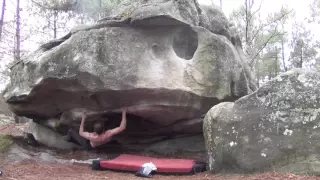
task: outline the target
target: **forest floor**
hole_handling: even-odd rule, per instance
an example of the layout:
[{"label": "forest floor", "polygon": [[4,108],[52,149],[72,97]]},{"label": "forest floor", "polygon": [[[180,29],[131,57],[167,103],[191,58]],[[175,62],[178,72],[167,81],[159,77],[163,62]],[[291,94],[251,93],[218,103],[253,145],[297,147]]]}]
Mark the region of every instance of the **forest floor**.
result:
[{"label": "forest floor", "polygon": [[[24,159],[20,161],[12,161],[8,160],[6,154],[0,154],[0,169],[3,173],[0,177],[0,179],[17,180],[54,180],[58,179],[73,180],[89,180],[87,179],[96,180],[122,180],[127,179],[134,180],[143,178],[138,177],[133,173],[124,173],[109,171],[94,171],[87,165],[82,165],[62,163],[56,163],[40,161],[30,158]],[[311,180],[320,179],[320,177],[310,176],[299,176],[291,174],[284,174],[269,172],[271,173],[254,174],[250,175],[236,174],[212,174],[208,172],[204,172],[193,175],[182,175],[180,176],[155,174],[151,179],[174,180],[210,180],[208,179],[217,180],[260,180],[264,179],[271,180],[281,180],[285,179],[304,180]],[[10,134],[15,136],[22,135],[20,134],[21,125],[14,125],[10,124],[8,125],[0,125],[0,134]],[[64,156],[68,158],[68,155]]]}]

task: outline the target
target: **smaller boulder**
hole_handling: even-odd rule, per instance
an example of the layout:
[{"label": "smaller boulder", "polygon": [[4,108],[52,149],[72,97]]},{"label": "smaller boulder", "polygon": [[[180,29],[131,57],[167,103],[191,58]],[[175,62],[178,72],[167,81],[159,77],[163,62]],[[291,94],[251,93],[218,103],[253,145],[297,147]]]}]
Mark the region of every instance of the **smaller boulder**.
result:
[{"label": "smaller boulder", "polygon": [[282,74],[265,84],[252,94],[245,96],[234,102],[226,102],[218,104],[209,110],[205,117],[204,124],[204,133],[206,148],[208,157],[209,171],[218,172],[225,170],[247,172],[259,172],[268,170],[288,173],[320,175],[320,169],[318,168],[320,153],[320,80],[320,74],[316,72],[312,72],[300,69],[294,69],[290,71]]},{"label": "smaller boulder", "polygon": [[77,148],[76,144],[68,142],[64,140],[62,135],[57,132],[56,132],[53,130],[41,125],[34,122],[30,122],[29,125],[29,133],[31,133],[36,141],[39,143],[49,147],[54,148],[66,150],[75,148],[76,146]]}]

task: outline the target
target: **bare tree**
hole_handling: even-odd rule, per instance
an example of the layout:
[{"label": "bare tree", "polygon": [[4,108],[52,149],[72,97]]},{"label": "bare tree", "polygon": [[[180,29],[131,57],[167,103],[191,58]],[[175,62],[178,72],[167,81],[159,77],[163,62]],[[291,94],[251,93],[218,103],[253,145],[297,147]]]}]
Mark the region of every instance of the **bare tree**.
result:
[{"label": "bare tree", "polygon": [[45,20],[47,22],[44,24],[40,25],[39,29],[42,29],[43,33],[47,36],[49,35],[48,39],[56,39],[62,33],[63,33],[67,32],[68,28],[66,27],[66,23],[70,21],[73,17],[72,11],[75,5],[74,2],[69,1],[49,0],[44,1],[42,0],[31,0],[32,4],[32,7],[37,14],[38,17]]},{"label": "bare tree", "polygon": [[287,71],[287,68],[285,58],[285,48],[284,50],[285,46],[284,39],[283,37],[281,40],[281,49],[282,63],[284,71]]},{"label": "bare tree", "polygon": [[6,6],[6,0],[3,0],[1,13],[0,26],[0,40],[1,42],[2,32],[2,31],[4,23],[5,8]]},{"label": "bare tree", "polygon": [[[254,13],[252,13],[252,8],[254,4],[254,0],[245,0],[245,41],[248,46],[250,42],[251,43],[249,39],[249,31],[250,31],[249,29],[251,26],[253,19]],[[258,12],[260,10],[261,6],[260,6],[258,10],[255,12]]]},{"label": "bare tree", "polygon": [[16,9],[16,27],[15,42],[14,57],[14,61],[17,62],[20,60],[20,48],[21,44],[20,37],[20,0],[17,0]]},{"label": "bare tree", "polygon": [[56,39],[57,37],[57,27],[58,15],[59,15],[57,10],[54,10],[53,15],[53,35],[54,33],[53,38]]},{"label": "bare tree", "polygon": [[[250,66],[253,68],[256,60],[262,57],[263,51],[270,42],[276,38],[283,35],[279,30],[278,24],[283,20],[287,18],[292,12],[291,10],[283,9],[279,12],[270,14],[266,20],[260,20],[260,10],[263,4],[263,0],[261,0],[259,4],[255,7],[255,0],[245,0],[244,5],[238,9],[233,12],[230,17],[231,22],[236,25],[238,31],[242,41],[244,51],[248,57]],[[265,36],[266,33],[269,36]]]}]

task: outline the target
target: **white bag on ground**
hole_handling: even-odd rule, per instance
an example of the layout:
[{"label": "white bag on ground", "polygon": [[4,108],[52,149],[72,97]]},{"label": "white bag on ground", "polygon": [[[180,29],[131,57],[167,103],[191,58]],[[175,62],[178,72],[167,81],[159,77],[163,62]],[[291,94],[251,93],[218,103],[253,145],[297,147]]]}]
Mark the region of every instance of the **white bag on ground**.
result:
[{"label": "white bag on ground", "polygon": [[148,178],[152,177],[152,173],[156,171],[157,169],[155,165],[151,162],[143,164],[139,172],[136,173],[137,176],[144,177],[150,177]]}]

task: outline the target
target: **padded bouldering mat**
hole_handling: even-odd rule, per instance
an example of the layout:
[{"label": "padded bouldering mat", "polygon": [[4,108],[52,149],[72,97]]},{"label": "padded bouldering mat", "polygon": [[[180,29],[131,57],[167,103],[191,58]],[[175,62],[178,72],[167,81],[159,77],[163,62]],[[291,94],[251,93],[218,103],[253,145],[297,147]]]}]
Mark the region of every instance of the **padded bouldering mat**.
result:
[{"label": "padded bouldering mat", "polygon": [[92,165],[92,169],[97,170],[109,170],[124,171],[135,172],[139,171],[143,164],[151,162],[155,165],[157,169],[156,173],[162,173],[185,174],[194,174],[205,170],[205,163],[199,163],[194,160],[184,159],[175,159],[159,158],[155,158],[143,156],[131,155],[127,154],[123,154],[111,160],[93,160]]}]

